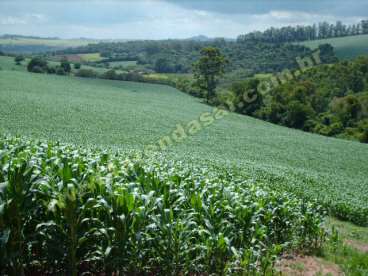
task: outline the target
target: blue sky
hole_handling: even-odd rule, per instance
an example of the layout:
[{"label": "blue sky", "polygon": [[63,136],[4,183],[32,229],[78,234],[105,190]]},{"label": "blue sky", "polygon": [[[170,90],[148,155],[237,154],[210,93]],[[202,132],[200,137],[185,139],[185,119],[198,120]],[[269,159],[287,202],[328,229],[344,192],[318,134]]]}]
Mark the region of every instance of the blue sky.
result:
[{"label": "blue sky", "polygon": [[338,20],[348,23],[355,23],[368,16],[368,0],[221,0],[109,0],[105,1],[89,0],[0,0],[0,35],[5,33],[44,36],[56,36],[64,38],[70,38],[85,37],[106,39],[110,38],[129,39],[150,39],[185,38],[201,34],[213,37],[235,37],[240,34],[256,30],[263,30],[271,26],[302,25],[325,21],[334,22]]}]

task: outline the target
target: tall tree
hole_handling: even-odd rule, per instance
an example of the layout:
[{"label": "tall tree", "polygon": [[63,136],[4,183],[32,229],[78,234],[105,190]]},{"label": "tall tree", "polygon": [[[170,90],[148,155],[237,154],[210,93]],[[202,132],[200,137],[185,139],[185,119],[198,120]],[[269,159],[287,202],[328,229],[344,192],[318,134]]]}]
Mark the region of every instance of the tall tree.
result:
[{"label": "tall tree", "polygon": [[368,34],[368,20],[363,20],[361,23],[362,33],[364,34]]},{"label": "tall tree", "polygon": [[71,67],[70,62],[66,59],[62,59],[60,63],[60,67],[64,70],[65,73],[69,74],[71,71]]},{"label": "tall tree", "polygon": [[17,55],[14,60],[15,60],[16,65],[21,65],[21,62],[25,60],[25,58],[21,55]]},{"label": "tall tree", "polygon": [[219,49],[211,47],[207,47],[202,49],[200,53],[201,54],[200,58],[193,66],[193,70],[196,84],[200,90],[206,94],[207,103],[214,97],[216,88],[218,83],[218,79],[224,74],[225,67],[228,62],[224,56],[221,53]]}]

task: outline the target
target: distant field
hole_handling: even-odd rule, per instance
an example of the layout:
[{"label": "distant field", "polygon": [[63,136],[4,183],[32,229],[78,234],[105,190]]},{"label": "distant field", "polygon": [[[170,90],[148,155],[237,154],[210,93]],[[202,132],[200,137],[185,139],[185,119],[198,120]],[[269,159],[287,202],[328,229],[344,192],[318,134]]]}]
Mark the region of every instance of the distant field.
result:
[{"label": "distant field", "polygon": [[[82,145],[109,147],[124,150],[141,150],[146,145],[157,144],[159,139],[172,134],[179,123],[186,127],[191,120],[196,120],[205,112],[212,112],[212,108],[189,96],[170,87],[137,83],[73,78],[2,70],[0,74],[0,132],[52,139]],[[182,161],[188,159],[193,160],[199,164],[211,162],[222,166],[234,166],[243,171],[251,177],[251,181],[261,180],[277,189],[285,189],[309,198],[316,198],[331,208],[333,214],[352,221],[367,218],[368,206],[368,164],[366,160],[368,153],[368,145],[314,135],[274,125],[242,115],[230,114],[201,130],[195,135],[190,135],[179,144],[174,143],[166,152],[169,158]]]},{"label": "distant field", "polygon": [[167,80],[171,79],[171,80],[183,77],[187,78],[191,78],[193,75],[189,73],[182,73],[184,74],[178,73],[150,73],[152,74],[147,74],[146,77],[147,79],[158,80]]},{"label": "distant field", "polygon": [[31,39],[27,38],[15,39],[7,39],[1,38],[0,40],[0,44],[5,45],[43,45],[55,47],[75,47],[88,45],[90,43],[96,43],[99,41],[97,40],[75,39]]},{"label": "distant field", "polygon": [[102,58],[100,53],[90,53],[88,54],[76,54],[60,55],[53,57],[57,60],[59,60],[65,57],[71,62],[95,62],[100,61],[104,58]]},{"label": "distant field", "polygon": [[355,36],[336,38],[311,41],[300,43],[301,44],[311,48],[317,48],[321,44],[330,43],[335,49],[336,55],[341,59],[351,59],[361,55],[368,55],[368,35],[361,35],[359,36]]},{"label": "distant field", "polygon": [[137,61],[115,61],[113,62],[109,62],[110,66],[111,67],[120,66],[124,67],[135,66],[137,65]]},{"label": "distant field", "polygon": [[94,62],[102,60],[101,54],[99,53],[92,53],[88,54],[78,54],[78,55],[81,59],[83,61],[90,62]]}]

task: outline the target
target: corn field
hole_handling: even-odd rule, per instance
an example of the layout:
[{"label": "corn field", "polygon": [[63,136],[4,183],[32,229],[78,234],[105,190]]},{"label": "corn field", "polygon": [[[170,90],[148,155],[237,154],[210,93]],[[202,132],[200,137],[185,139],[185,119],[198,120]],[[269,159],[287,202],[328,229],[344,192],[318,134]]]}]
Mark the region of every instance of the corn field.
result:
[{"label": "corn field", "polygon": [[198,167],[156,159],[142,159],[120,153],[105,152],[95,149],[86,149],[64,144],[10,137],[1,137],[0,142],[0,274],[11,275],[88,275],[92,274],[117,275],[159,275],[263,274],[272,269],[275,261],[281,254],[289,250],[317,247],[322,243],[325,235],[322,225],[325,213],[318,204],[305,201],[285,192],[273,191],[260,183],[256,184],[247,181],[233,172],[213,167]]}]

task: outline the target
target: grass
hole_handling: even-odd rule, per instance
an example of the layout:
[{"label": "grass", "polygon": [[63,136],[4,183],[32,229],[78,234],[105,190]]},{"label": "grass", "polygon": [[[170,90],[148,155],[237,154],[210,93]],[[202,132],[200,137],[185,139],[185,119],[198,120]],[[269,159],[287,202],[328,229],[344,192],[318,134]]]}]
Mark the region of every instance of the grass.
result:
[{"label": "grass", "polygon": [[355,36],[336,38],[327,39],[312,41],[304,42],[300,44],[302,44],[313,49],[317,48],[321,44],[329,43],[335,48],[335,52],[337,56],[341,59],[352,59],[358,56],[363,55],[368,55],[368,35],[358,35],[360,36]]},{"label": "grass", "polygon": [[330,218],[327,224],[332,233],[328,241],[322,249],[322,251],[318,254],[325,259],[338,265],[346,275],[363,276],[368,274],[368,251],[363,251],[355,245],[365,245],[367,250],[368,246],[368,228],[364,227],[360,227],[347,222],[343,222],[332,218]]},{"label": "grass", "polygon": [[99,53],[90,53],[88,54],[78,54],[81,58],[83,61],[90,62],[94,62],[102,60],[101,54]]},{"label": "grass", "polygon": [[[162,137],[171,135],[179,123],[186,129],[189,122],[196,120],[205,112],[213,113],[212,108],[198,100],[169,87],[139,83],[84,79],[55,76],[42,75],[2,70],[0,74],[0,132],[38,137],[84,145],[107,147],[134,150],[141,150],[147,145],[157,144]],[[220,166],[234,167],[249,175],[252,181],[266,183],[276,189],[291,191],[309,199],[317,199],[328,207],[333,215],[361,224],[367,224],[368,200],[368,164],[366,160],[368,153],[368,146],[360,143],[324,137],[282,127],[237,114],[230,114],[216,121],[210,126],[204,127],[194,135],[190,135],[180,143],[173,143],[165,152],[168,159],[185,161],[190,160],[197,164],[214,163]]]}]

